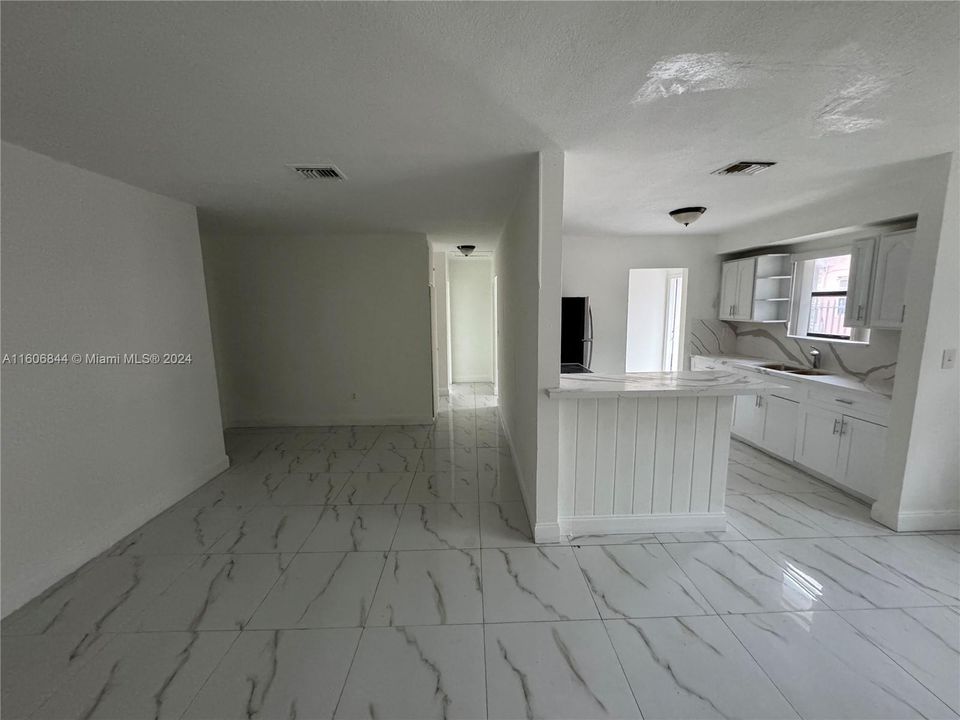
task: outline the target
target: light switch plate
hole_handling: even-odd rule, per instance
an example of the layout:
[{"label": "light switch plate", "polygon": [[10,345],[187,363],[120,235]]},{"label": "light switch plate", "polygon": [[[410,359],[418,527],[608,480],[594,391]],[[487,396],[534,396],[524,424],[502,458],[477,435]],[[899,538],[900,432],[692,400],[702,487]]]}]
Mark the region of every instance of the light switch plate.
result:
[{"label": "light switch plate", "polygon": [[941,367],[943,369],[950,369],[954,368],[956,363],[957,349],[946,349],[943,351]]}]

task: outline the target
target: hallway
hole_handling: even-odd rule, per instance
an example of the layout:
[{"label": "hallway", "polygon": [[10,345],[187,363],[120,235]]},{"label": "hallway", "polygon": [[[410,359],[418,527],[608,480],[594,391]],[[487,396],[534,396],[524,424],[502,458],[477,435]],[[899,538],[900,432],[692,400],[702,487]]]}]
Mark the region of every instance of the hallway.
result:
[{"label": "hallway", "polygon": [[569,538],[565,544],[535,547],[490,385],[455,385],[434,426],[228,431],[232,467],[3,622],[3,718],[533,718],[847,717],[852,718],[954,717],[960,709],[957,686],[960,535],[896,535],[869,519],[868,508],[807,475],[737,442],[731,450],[727,532]]}]

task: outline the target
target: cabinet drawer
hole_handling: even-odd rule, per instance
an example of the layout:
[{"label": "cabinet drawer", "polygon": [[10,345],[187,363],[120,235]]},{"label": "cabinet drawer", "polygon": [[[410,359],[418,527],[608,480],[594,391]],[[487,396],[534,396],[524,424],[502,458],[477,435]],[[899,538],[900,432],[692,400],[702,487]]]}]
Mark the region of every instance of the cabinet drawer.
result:
[{"label": "cabinet drawer", "polygon": [[862,414],[866,415],[870,421],[885,424],[889,413],[889,401],[885,398],[872,396],[865,393],[843,391],[841,389],[817,386],[810,386],[808,393],[809,401],[836,411],[855,416]]}]

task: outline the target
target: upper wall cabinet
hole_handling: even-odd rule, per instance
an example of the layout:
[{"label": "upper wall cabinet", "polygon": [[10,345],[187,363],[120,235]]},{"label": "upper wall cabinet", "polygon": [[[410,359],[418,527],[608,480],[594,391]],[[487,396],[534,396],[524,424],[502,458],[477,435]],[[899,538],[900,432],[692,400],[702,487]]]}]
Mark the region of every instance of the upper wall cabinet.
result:
[{"label": "upper wall cabinet", "polygon": [[723,262],[722,268],[720,306],[718,316],[722,320],[765,322],[786,322],[788,314],[791,276],[789,254],[768,254],[759,256]]},{"label": "upper wall cabinet", "polygon": [[844,326],[851,328],[866,328],[869,321],[868,315],[869,301],[877,238],[866,238],[854,242],[851,251],[850,273],[848,282],[844,318]]},{"label": "upper wall cabinet", "polygon": [[915,234],[914,229],[881,235],[877,243],[875,265],[869,315],[869,327],[901,329],[906,312],[905,289],[911,252]]}]

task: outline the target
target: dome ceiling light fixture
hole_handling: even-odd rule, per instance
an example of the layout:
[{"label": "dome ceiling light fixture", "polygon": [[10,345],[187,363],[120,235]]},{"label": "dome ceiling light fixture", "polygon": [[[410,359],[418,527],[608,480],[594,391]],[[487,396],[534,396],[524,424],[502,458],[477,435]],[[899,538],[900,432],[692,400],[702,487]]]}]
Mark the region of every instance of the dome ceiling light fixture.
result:
[{"label": "dome ceiling light fixture", "polygon": [[671,211],[669,214],[676,222],[686,227],[701,217],[706,211],[706,207],[686,207]]},{"label": "dome ceiling light fixture", "polygon": [[462,254],[463,256],[468,257],[475,251],[476,247],[475,245],[458,245],[457,248]]}]

